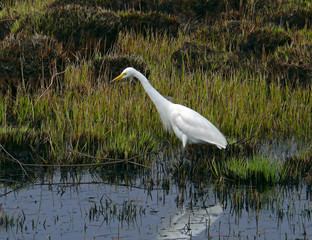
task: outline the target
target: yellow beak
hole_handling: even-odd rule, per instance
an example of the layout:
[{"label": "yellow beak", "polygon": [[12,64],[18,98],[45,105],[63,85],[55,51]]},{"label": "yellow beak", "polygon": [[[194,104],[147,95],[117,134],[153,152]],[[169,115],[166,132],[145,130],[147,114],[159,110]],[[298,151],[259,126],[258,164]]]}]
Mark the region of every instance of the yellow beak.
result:
[{"label": "yellow beak", "polygon": [[117,77],[112,80],[112,82],[115,82],[121,80],[126,74],[127,73],[122,73],[124,74],[121,74]]}]

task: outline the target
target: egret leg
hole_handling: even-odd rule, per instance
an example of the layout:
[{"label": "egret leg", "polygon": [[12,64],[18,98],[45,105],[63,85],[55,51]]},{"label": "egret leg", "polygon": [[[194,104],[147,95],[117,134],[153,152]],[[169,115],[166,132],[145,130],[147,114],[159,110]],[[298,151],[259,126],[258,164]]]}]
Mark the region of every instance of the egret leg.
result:
[{"label": "egret leg", "polygon": [[198,162],[200,158],[203,154],[202,150],[197,144],[196,147],[197,150],[196,155],[196,161]]},{"label": "egret leg", "polygon": [[178,164],[175,164],[176,171],[180,171],[179,170],[184,163],[185,153],[185,149],[184,147],[180,156],[180,154],[176,154],[177,161],[175,162]]},{"label": "egret leg", "polygon": [[184,133],[182,136],[182,142],[183,146],[182,155],[180,161],[179,167],[181,167],[182,163],[184,163],[185,153],[185,149],[187,141],[187,137]]},{"label": "egret leg", "polygon": [[181,167],[184,162],[185,152],[185,148],[183,147],[182,153],[179,164],[179,169]]}]

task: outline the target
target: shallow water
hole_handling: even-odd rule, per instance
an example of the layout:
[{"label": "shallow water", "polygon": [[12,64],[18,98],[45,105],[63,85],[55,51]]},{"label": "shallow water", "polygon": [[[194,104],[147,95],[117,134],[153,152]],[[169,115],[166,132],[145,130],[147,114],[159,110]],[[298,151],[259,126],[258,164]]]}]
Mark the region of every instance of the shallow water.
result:
[{"label": "shallow water", "polygon": [[296,156],[297,155],[299,156],[306,152],[309,147],[309,144],[308,144],[304,141],[302,139],[298,139],[294,137],[290,137],[292,138],[280,139],[274,139],[262,141],[260,144],[258,152],[263,156],[274,160],[284,160],[288,158],[292,158]]},{"label": "shallow water", "polygon": [[177,186],[173,181],[158,173],[148,172],[137,173],[132,176],[112,173],[105,170],[97,171],[74,171],[64,169],[39,173],[32,182],[24,182],[15,176],[8,181],[8,175],[0,177],[1,183],[0,202],[2,206],[2,216],[14,217],[13,223],[0,225],[0,239],[135,239],[298,239],[307,239],[312,238],[311,212],[312,206],[311,202],[312,196],[311,187],[306,185],[260,187],[229,185],[218,185],[206,182],[196,183],[190,181],[183,187]]}]

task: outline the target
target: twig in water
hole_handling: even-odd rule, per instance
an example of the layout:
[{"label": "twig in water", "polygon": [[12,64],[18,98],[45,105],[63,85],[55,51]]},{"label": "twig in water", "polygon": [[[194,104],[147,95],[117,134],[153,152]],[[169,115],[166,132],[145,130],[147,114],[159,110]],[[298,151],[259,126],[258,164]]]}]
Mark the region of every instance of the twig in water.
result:
[{"label": "twig in water", "polygon": [[14,159],[14,162],[18,163],[26,176],[29,177],[25,169],[24,168],[25,164],[24,164],[15,158],[7,151],[6,150],[0,143],[0,147],[13,161]]},{"label": "twig in water", "polygon": [[94,163],[74,164],[61,164],[63,165],[57,164],[45,164],[27,163],[23,163],[18,160],[11,155],[8,151],[6,151],[4,147],[0,144],[0,146],[2,149],[13,161],[18,163],[23,171],[28,177],[28,175],[24,167],[75,167],[100,166],[104,165],[122,163],[124,162],[133,164],[139,166],[143,167],[159,172],[159,170],[149,166],[135,162],[134,160],[144,156],[160,152],[166,148],[165,146],[160,149],[151,152],[147,152],[130,158],[124,159],[96,157],[86,154],[78,152],[76,152],[82,156],[83,156],[94,159],[102,160],[106,160],[108,162]]}]

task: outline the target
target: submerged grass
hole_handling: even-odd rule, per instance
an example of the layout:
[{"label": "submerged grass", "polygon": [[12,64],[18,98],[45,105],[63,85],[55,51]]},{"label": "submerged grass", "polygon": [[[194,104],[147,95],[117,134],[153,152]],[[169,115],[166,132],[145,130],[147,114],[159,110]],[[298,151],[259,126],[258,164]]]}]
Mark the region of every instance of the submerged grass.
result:
[{"label": "submerged grass", "polygon": [[[273,56],[286,62],[296,54],[304,59],[305,64],[311,63],[306,54],[302,55],[297,46],[300,41],[307,49],[312,40],[311,33],[308,29],[286,32],[295,43],[270,49],[270,53],[261,52],[261,65],[250,56],[240,60],[245,64],[229,68],[228,62],[232,55],[237,55],[225,43],[212,40],[207,43],[209,48],[213,50],[215,62],[210,62],[211,70],[196,67],[190,72],[182,63],[182,68],[177,68],[172,61],[172,54],[186,42],[191,40],[197,44],[203,44],[202,40],[193,37],[191,32],[186,34],[182,29],[175,38],[162,34],[148,32],[143,35],[130,30],[119,33],[119,39],[112,52],[117,55],[135,54],[142,57],[150,70],[150,82],[160,93],[174,102],[185,105],[197,111],[206,117],[224,133],[230,144],[242,139],[253,139],[255,146],[258,140],[294,137],[310,143],[312,131],[312,94],[311,85],[294,87],[277,81],[269,81],[270,76],[266,67],[269,61]],[[62,84],[56,88],[48,88],[30,92],[20,88],[14,99],[9,93],[0,94],[0,136],[3,143],[16,142],[15,139],[22,139],[26,132],[32,132],[31,136],[44,136],[49,154],[37,159],[45,163],[55,163],[59,164],[98,160],[82,159],[74,152],[81,152],[99,157],[127,158],[138,154],[156,150],[169,139],[172,147],[180,149],[181,144],[174,136],[170,136],[164,131],[156,110],[140,84],[124,82],[117,84],[110,83],[110,79],[94,79],[90,60],[82,59],[77,55],[78,62],[68,63]],[[220,161],[211,161],[206,164],[200,163],[207,169],[206,174],[214,173],[216,178],[222,177],[245,182],[278,182],[289,176],[291,165],[255,155],[251,157],[239,156],[225,153]],[[38,10],[43,6],[37,1],[32,1],[18,13],[23,14],[34,9]],[[305,160],[311,163],[311,153]],[[305,166],[297,164],[298,168]],[[32,147],[41,145],[31,144]],[[233,48],[238,48],[239,44]]]},{"label": "submerged grass", "polygon": [[240,158],[240,159],[231,158],[223,167],[225,170],[225,177],[229,179],[235,179],[233,180],[249,183],[251,180],[254,184],[265,183],[271,183],[280,181],[279,175],[280,167],[278,163],[274,161],[270,160],[266,158],[257,158],[255,157],[251,159]]}]

